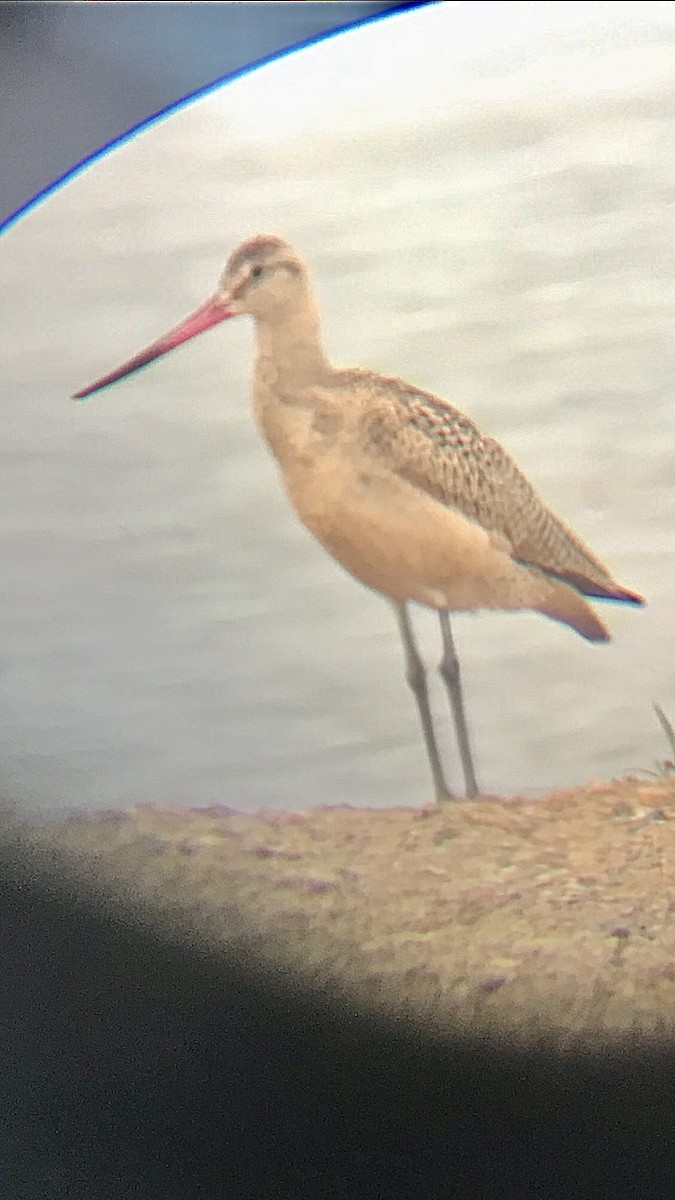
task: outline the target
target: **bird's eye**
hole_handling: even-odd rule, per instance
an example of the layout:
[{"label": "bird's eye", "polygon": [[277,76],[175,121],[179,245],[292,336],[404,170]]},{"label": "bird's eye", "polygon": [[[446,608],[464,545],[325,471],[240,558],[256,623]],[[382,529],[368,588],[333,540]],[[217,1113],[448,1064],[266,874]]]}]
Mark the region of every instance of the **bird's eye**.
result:
[{"label": "bird's eye", "polygon": [[261,265],[257,265],[252,268],[251,273],[251,277],[256,278],[260,276],[263,272],[263,268]]}]

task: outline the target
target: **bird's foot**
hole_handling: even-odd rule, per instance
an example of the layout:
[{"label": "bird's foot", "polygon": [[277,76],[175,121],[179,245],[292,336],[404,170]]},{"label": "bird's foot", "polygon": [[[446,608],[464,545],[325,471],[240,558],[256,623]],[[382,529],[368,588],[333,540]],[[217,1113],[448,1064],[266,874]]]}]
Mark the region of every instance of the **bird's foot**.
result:
[{"label": "bird's foot", "polygon": [[469,801],[480,800],[481,794],[477,786],[475,788],[467,789],[465,797],[461,797],[450,791],[446,786],[436,791],[436,803],[440,805],[451,802],[456,802],[464,798]]},{"label": "bird's foot", "polygon": [[457,801],[458,797],[446,787],[436,790],[436,803],[440,805],[445,803]]}]

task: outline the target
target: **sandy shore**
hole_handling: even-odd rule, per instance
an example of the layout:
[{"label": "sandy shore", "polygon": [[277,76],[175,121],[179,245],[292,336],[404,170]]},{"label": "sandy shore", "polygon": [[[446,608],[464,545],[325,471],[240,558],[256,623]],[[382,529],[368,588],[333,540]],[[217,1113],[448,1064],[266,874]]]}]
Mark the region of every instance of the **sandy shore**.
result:
[{"label": "sandy shore", "polygon": [[323,808],[309,811],[245,814],[224,808],[192,811],[149,807],[72,819],[31,832],[29,840],[67,872],[112,897],[121,911],[180,930],[181,936],[248,955],[252,963],[343,994],[347,1003],[407,1016],[443,1031],[501,1031],[518,1039],[543,1038],[557,1046],[606,1043],[629,1032],[671,1038],[675,1024],[675,779],[652,782],[627,780],[554,793],[542,799],[499,798],[426,809]]}]

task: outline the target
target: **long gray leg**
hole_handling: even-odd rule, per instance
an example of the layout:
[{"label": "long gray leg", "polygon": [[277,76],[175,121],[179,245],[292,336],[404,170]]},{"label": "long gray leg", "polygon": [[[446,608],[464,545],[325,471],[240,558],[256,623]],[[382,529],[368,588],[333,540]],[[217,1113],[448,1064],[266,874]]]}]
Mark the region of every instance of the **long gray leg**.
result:
[{"label": "long gray leg", "polygon": [[448,611],[439,611],[443,643],[443,656],[439,669],[447,690],[453,713],[459,749],[465,781],[467,798],[475,798],[480,794],[476,780],[464,706],[459,662],[453,641]]},{"label": "long gray leg", "polygon": [[446,784],[434,732],[428,694],[425,669],[416,646],[409,614],[405,604],[397,604],[396,608],[405,655],[407,681],[415,696],[419,710],[428,757],[432,773],[437,803],[454,799]]}]

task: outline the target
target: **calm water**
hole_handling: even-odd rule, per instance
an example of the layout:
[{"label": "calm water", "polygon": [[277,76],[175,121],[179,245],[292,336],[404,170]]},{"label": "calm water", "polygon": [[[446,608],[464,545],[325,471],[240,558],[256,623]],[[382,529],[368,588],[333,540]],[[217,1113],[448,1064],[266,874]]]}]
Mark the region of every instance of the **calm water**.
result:
[{"label": "calm water", "polygon": [[[291,515],[247,409],[252,333],[246,319],[222,327],[113,390],[77,406],[67,396],[177,321],[211,290],[226,254],[253,231],[283,231],[311,262],[323,312],[327,347],[338,362],[373,366],[449,396],[508,447],[550,504],[588,540],[621,581],[649,597],[644,612],[603,606],[616,640],[608,647],[590,646],[566,629],[531,614],[462,616],[455,619],[480,782],[487,790],[532,792],[650,766],[667,752],[650,707],[655,699],[675,716],[675,463],[674,459],[675,25],[665,6],[648,19],[598,57],[598,76],[577,87],[579,49],[594,55],[596,33],[537,35],[530,59],[555,47],[558,74],[531,70],[517,36],[503,55],[465,53],[468,83],[450,106],[435,105],[423,59],[412,59],[407,79],[381,85],[383,102],[425,76],[425,102],[375,129],[366,118],[280,136],[280,121],[265,135],[264,106],[255,111],[254,77],[246,85],[258,126],[238,122],[245,93],[226,90],[153,129],[87,172],[7,234],[1,256],[4,307],[0,535],[5,570],[0,588],[1,789],[22,812],[152,801],[305,807],[318,803],[424,803],[431,793],[415,708],[404,684],[398,635],[388,605],[353,581],[325,555]],[[434,701],[451,779],[460,784],[445,696],[437,688]],[[421,611],[416,618],[428,665],[440,657],[435,616]]]}]

